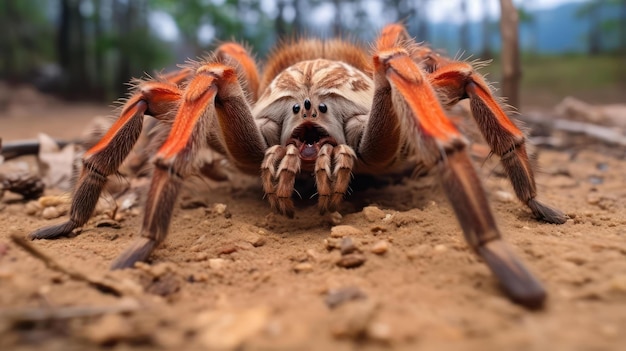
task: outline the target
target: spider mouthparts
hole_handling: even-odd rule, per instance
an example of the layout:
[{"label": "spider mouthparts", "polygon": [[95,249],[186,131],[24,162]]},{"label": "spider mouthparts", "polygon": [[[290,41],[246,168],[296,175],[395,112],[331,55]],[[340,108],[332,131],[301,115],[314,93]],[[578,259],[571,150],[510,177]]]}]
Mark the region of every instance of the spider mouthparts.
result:
[{"label": "spider mouthparts", "polygon": [[310,144],[306,143],[308,144],[303,144],[300,149],[300,151],[301,157],[306,159],[313,158],[317,156],[318,151],[317,147],[313,144]]},{"label": "spider mouthparts", "polygon": [[300,152],[300,158],[306,162],[312,162],[316,159],[320,149],[323,144],[328,143],[336,144],[324,128],[314,123],[306,122],[301,124],[293,130],[291,138],[288,143],[292,143],[297,146]]}]

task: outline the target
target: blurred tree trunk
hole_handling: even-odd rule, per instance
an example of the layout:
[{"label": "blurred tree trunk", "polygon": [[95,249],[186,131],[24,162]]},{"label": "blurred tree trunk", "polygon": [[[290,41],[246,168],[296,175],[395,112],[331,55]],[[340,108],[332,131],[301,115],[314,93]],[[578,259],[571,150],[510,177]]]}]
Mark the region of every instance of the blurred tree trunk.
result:
[{"label": "blurred tree trunk", "polygon": [[493,51],[491,45],[491,21],[490,0],[482,0],[483,9],[482,30],[482,37],[483,45],[480,56],[481,59],[486,60],[493,58]]},{"label": "blurred tree trunk", "polygon": [[394,21],[397,22],[407,23],[415,14],[416,11],[414,7],[414,2],[417,0],[385,0],[383,3],[384,6],[395,10],[396,14]]},{"label": "blurred tree trunk", "polygon": [[[620,13],[618,22],[618,26],[617,30],[620,32],[618,34],[619,38],[618,44],[619,46],[618,51],[618,55],[622,55],[622,62],[626,62],[626,0],[621,0],[619,3]],[[622,87],[626,88],[626,65],[618,65],[619,69],[620,75],[619,79],[622,85]]]},{"label": "blurred tree trunk", "polygon": [[94,0],[94,41],[93,53],[94,75],[94,86],[99,88],[98,94],[103,95],[107,89],[106,74],[107,70],[105,66],[104,53],[105,55],[104,44],[104,31],[102,19],[102,4],[101,0]]},{"label": "blurred tree trunk", "polygon": [[467,0],[461,0],[460,6],[460,10],[463,20],[463,21],[459,28],[460,28],[459,39],[460,37],[460,48],[463,52],[467,52],[470,48],[469,22],[469,17]]},{"label": "blurred tree trunk", "polygon": [[332,25],[332,30],[333,36],[338,37],[342,34],[341,13],[341,1],[339,0],[332,0],[332,1],[334,8],[335,13],[334,15],[334,19]]},{"label": "blurred tree trunk", "polygon": [[292,7],[293,5],[295,11],[295,15],[293,23],[293,34],[297,35],[298,36],[303,34],[304,30],[304,26],[303,19],[304,17],[302,13],[302,1],[300,0],[293,0],[292,3]]},{"label": "blurred tree trunk", "polygon": [[2,72],[4,72],[6,78],[10,81],[17,79],[17,69],[15,53],[12,48],[15,48],[17,40],[16,31],[14,27],[15,22],[18,18],[16,9],[15,8],[15,2],[18,0],[4,0],[0,5],[0,30],[2,30],[2,35],[0,35],[0,50],[3,54],[2,62],[3,62]]},{"label": "blurred tree trunk", "polygon": [[62,0],[59,2],[60,8],[60,16],[58,24],[56,47],[57,55],[59,64],[62,68],[66,84],[65,89],[68,96],[76,98],[89,95],[91,86],[87,64],[87,42],[85,30],[85,22],[80,10],[82,0]]},{"label": "blurred tree trunk", "polygon": [[70,37],[71,29],[70,0],[60,0],[60,16],[58,24],[56,48],[57,52],[58,62],[65,74],[69,74],[71,63],[71,43]]},{"label": "blurred tree trunk", "polygon": [[418,0],[415,10],[415,15],[417,22],[418,20],[417,27],[417,41],[424,41],[428,42],[430,40],[429,36],[428,19],[427,10],[428,0]]},{"label": "blurred tree trunk", "polygon": [[76,73],[75,80],[78,84],[74,85],[77,89],[76,94],[85,93],[90,96],[92,87],[90,76],[88,69],[87,60],[88,60],[87,43],[85,20],[80,10],[82,0],[77,0],[74,7],[72,9],[72,14],[75,18],[74,20],[76,24],[74,29],[76,36],[76,47],[73,59],[75,60],[76,68]]},{"label": "blurred tree trunk", "polygon": [[274,25],[277,38],[280,40],[280,39],[284,38],[287,33],[287,29],[286,22],[284,18],[284,12],[285,2],[282,0],[278,0],[277,3],[278,13],[275,19]]},{"label": "blurred tree trunk", "polygon": [[119,55],[116,76],[115,88],[117,95],[122,96],[127,90],[127,83],[132,77],[132,71],[131,62],[129,54],[133,49],[130,45],[132,42],[132,38],[130,38],[132,31],[132,25],[137,15],[136,10],[136,3],[123,0],[114,0],[114,9],[116,25],[119,31],[117,36],[119,51]]},{"label": "blurred tree trunk", "polygon": [[518,24],[519,23],[518,12],[511,0],[500,0],[501,12],[500,28],[502,44],[502,95],[506,98],[509,105],[519,108],[519,88],[521,77],[521,71],[519,49]]},{"label": "blurred tree trunk", "polygon": [[602,5],[601,1],[590,4],[590,9],[589,14],[591,23],[590,27],[589,40],[589,45],[588,50],[590,55],[595,55],[599,54],[602,50],[602,44],[601,13],[600,9]]},{"label": "blurred tree trunk", "polygon": [[622,55],[626,56],[626,0],[620,0],[620,6],[621,12],[620,10],[619,29],[618,27],[619,33],[619,51]]}]

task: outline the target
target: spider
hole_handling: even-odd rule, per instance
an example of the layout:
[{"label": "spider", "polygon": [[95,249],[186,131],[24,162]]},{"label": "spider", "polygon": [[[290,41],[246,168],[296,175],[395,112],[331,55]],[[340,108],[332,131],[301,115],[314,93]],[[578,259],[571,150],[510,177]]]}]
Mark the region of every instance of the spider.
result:
[{"label": "spider", "polygon": [[49,239],[64,235],[85,224],[92,214],[108,176],[116,172],[140,136],[144,114],[168,124],[169,134],[153,156],[154,168],[139,236],[112,264],[112,269],[131,267],[138,261],[144,261],[166,237],[177,197],[184,179],[193,173],[199,149],[208,147],[224,155],[241,172],[260,176],[265,194],[273,210],[290,217],[295,213],[292,198],[296,177],[309,177],[315,180],[320,212],[335,211],[347,191],[352,174],[386,174],[414,165],[436,171],[469,245],[486,262],[511,300],[532,308],[542,306],[547,294],[540,282],[529,272],[502,239],[487,201],[485,193],[467,151],[468,142],[446,115],[445,109],[468,97],[472,114],[492,153],[499,156],[517,196],[540,221],[562,224],[567,218],[563,213],[536,200],[536,187],[522,132],[507,116],[492,94],[485,80],[467,63],[452,60],[413,40],[401,24],[385,26],[375,42],[372,55],[356,44],[338,39],[328,40],[304,39],[282,44],[270,56],[261,76],[252,57],[243,46],[230,42],[220,45],[208,59],[185,66],[179,71],[140,82],[123,107],[120,116],[107,133],[83,157],[83,167],[72,201],[69,221],[40,229],[28,234],[31,239]]}]

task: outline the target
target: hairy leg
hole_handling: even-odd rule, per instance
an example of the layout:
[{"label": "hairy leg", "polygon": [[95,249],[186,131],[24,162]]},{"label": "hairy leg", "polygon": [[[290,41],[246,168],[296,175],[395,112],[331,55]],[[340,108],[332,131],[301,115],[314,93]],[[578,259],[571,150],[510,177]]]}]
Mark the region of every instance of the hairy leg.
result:
[{"label": "hairy leg", "polygon": [[180,93],[176,85],[166,82],[146,82],[139,86],[138,91],[126,102],[118,119],[100,141],[84,154],[83,161],[83,167],[72,200],[69,220],[60,224],[41,228],[29,234],[30,239],[50,239],[69,234],[72,230],[85,224],[91,216],[95,208],[100,195],[107,181],[108,176],[115,173],[121,164],[128,155],[141,134],[144,114],[150,114],[156,116],[165,116],[180,97]]},{"label": "hairy leg", "polygon": [[499,156],[511,182],[518,198],[531,209],[532,213],[539,219],[550,223],[561,224],[568,219],[562,212],[536,200],[537,192],[533,171],[526,150],[524,133],[508,117],[491,93],[487,84],[481,76],[475,72],[470,64],[461,62],[451,62],[440,66],[429,78],[437,91],[447,103],[452,104],[464,97],[469,97],[472,114],[476,121],[483,136],[491,148],[492,152]]},{"label": "hairy leg", "polygon": [[183,181],[194,171],[193,161],[201,148],[206,147],[207,137],[212,126],[218,126],[218,133],[223,141],[223,149],[233,158],[233,163],[244,170],[255,169],[258,174],[261,163],[258,155],[263,155],[264,143],[254,122],[243,91],[240,85],[234,68],[217,63],[207,63],[197,69],[194,77],[189,81],[167,140],[159,149],[154,159],[155,168],[149,192],[142,224],[138,238],[113,262],[112,269],[131,267],[135,262],[146,260],[154,249],[164,240],[168,232],[175,203]]},{"label": "hairy leg", "polygon": [[[467,142],[446,115],[434,90],[427,79],[426,74],[414,61],[410,52],[401,41],[385,38],[379,42],[378,49],[374,57],[376,90],[387,90],[388,93],[382,96],[389,101],[374,101],[374,105],[379,104],[392,105],[393,113],[383,110],[372,109],[370,123],[387,127],[378,130],[367,128],[363,138],[370,141],[377,140],[381,143],[377,148],[375,143],[371,143],[366,150],[359,150],[361,154],[371,149],[382,149],[392,144],[399,147],[394,152],[382,151],[387,160],[380,156],[368,156],[371,161],[377,159],[379,165],[393,163],[394,159],[402,156],[402,150],[398,145],[406,145],[406,149],[417,156],[429,167],[436,166],[439,172],[442,186],[455,212],[468,243],[485,261],[511,299],[533,309],[542,306],[546,296],[544,289],[504,242],[498,229],[489,206],[484,191],[466,150]],[[405,142],[396,144],[385,139],[385,136],[392,135],[398,130],[402,131],[401,135]]]}]

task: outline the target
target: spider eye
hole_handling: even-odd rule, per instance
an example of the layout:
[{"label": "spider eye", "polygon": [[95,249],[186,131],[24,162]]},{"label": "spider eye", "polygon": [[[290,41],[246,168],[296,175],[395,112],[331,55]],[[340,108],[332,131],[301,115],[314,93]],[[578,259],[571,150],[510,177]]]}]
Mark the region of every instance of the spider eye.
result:
[{"label": "spider eye", "polygon": [[299,104],[295,104],[292,109],[294,114],[295,114],[299,113],[300,109],[300,105]]},{"label": "spider eye", "polygon": [[305,99],[304,104],[305,110],[310,110],[311,108],[311,101],[309,99]]},{"label": "spider eye", "polygon": [[322,113],[326,113],[328,109],[326,105],[324,103],[320,103],[319,107],[319,111]]}]

